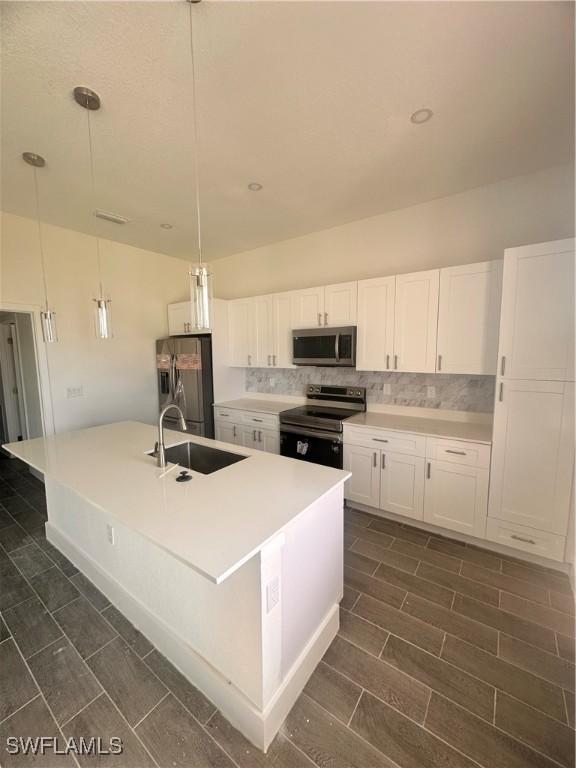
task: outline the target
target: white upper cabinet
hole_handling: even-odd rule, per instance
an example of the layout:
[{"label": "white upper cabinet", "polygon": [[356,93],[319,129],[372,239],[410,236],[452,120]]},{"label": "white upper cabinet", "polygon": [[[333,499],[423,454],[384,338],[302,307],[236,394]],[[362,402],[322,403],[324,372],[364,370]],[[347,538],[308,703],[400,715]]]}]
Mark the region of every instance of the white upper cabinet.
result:
[{"label": "white upper cabinet", "polygon": [[507,378],[558,381],[574,380],[574,239],[569,239],[505,250],[498,373]]},{"label": "white upper cabinet", "polygon": [[440,269],[440,283],[436,371],[444,373],[492,375],[496,374],[502,279],[502,261],[492,261]]},{"label": "white upper cabinet", "polygon": [[273,330],[272,363],[273,367],[288,368],[293,368],[292,359],[292,320],[293,298],[291,293],[281,293],[273,296],[272,308],[273,318]]},{"label": "white upper cabinet", "polygon": [[566,535],[570,504],[574,455],[574,384],[568,382],[516,380],[500,379],[497,387],[490,483],[489,516],[535,529],[561,535]]},{"label": "white upper cabinet", "polygon": [[292,302],[292,328],[297,329],[311,328],[324,325],[324,314],[325,310],[324,297],[324,287],[320,286],[291,292]]},{"label": "white upper cabinet", "polygon": [[253,297],[253,320],[252,341],[250,353],[251,361],[251,365],[257,367],[267,367],[272,366],[273,344],[274,329],[273,326],[273,297],[269,295]]},{"label": "white upper cabinet", "polygon": [[254,306],[252,298],[231,300],[229,303],[228,312],[229,334],[229,345],[230,365],[244,367],[253,365],[253,348]]},{"label": "white upper cabinet", "polygon": [[323,324],[326,326],[347,326],[356,324],[357,316],[357,289],[358,283],[356,281],[325,286],[324,291],[324,307]]},{"label": "white upper cabinet", "polygon": [[358,282],[358,300],[357,315],[358,319],[357,334],[357,369],[373,371],[390,370],[394,352],[394,310],[396,277],[388,277],[363,280]]},{"label": "white upper cabinet", "polygon": [[194,332],[192,316],[192,306],[190,301],[175,303],[168,305],[168,332],[170,336],[183,335]]},{"label": "white upper cabinet", "polygon": [[395,308],[394,357],[393,364],[394,370],[414,372],[436,372],[436,349],[439,291],[439,269],[396,276]]}]

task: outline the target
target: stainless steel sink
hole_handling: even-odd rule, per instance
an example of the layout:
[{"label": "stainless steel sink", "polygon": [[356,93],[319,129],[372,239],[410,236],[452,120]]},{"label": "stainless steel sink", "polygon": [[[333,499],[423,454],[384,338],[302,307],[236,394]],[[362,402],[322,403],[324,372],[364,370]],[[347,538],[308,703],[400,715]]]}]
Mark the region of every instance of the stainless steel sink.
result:
[{"label": "stainless steel sink", "polygon": [[[189,442],[185,442],[173,446],[165,447],[166,462],[176,464],[188,469],[204,474],[210,474],[247,458],[247,456],[217,449]],[[151,452],[147,455],[155,456],[155,452]]]}]

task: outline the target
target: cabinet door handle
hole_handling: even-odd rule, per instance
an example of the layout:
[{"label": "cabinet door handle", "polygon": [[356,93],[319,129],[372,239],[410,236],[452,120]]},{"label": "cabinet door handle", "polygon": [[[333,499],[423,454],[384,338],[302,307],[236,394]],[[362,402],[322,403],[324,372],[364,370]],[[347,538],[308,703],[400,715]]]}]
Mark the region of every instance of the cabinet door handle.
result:
[{"label": "cabinet door handle", "polygon": [[248,354],[247,360],[248,358],[248,365],[250,368],[251,364],[251,357],[253,356],[249,355]]},{"label": "cabinet door handle", "polygon": [[386,369],[389,369],[390,367],[390,355],[388,354],[386,354]]},{"label": "cabinet door handle", "polygon": [[328,324],[328,313],[326,312],[324,312],[324,325],[327,326]]},{"label": "cabinet door handle", "polygon": [[398,356],[396,353],[394,356],[394,369],[397,370],[398,366]]},{"label": "cabinet door handle", "polygon": [[275,368],[277,364],[276,361],[276,357],[275,353],[272,357],[273,361],[273,365]]},{"label": "cabinet door handle", "polygon": [[378,464],[377,457],[377,452],[374,452],[373,455],[373,466],[376,467],[377,467],[377,462]]},{"label": "cabinet door handle", "polygon": [[268,355],[267,358],[267,363],[270,368],[271,365],[271,355]]},{"label": "cabinet door handle", "polygon": [[264,420],[259,418],[253,417],[252,421],[259,423],[263,423]]},{"label": "cabinet door handle", "polygon": [[439,372],[441,371],[442,361],[442,355],[438,355],[438,359],[437,368]]},{"label": "cabinet door handle", "polygon": [[431,475],[431,463],[429,462],[427,462],[427,473],[426,475],[427,479],[430,479]]},{"label": "cabinet door handle", "polygon": [[233,425],[233,437],[236,437],[237,435],[237,429],[236,425]]},{"label": "cabinet door handle", "polygon": [[386,457],[384,453],[382,453],[381,468],[384,470],[386,467]]},{"label": "cabinet door handle", "polygon": [[373,438],[372,437],[373,441],[385,443],[387,443],[390,441],[387,439]]},{"label": "cabinet door handle", "polygon": [[506,358],[505,356],[502,356],[501,361],[501,376],[504,376],[505,372]]},{"label": "cabinet door handle", "polygon": [[537,542],[532,539],[526,538],[518,535],[516,534],[511,534],[511,539],[513,539],[521,542],[530,544],[535,545],[536,543]]},{"label": "cabinet door handle", "polygon": [[258,440],[261,444],[262,440],[262,432],[260,431],[258,431]]},{"label": "cabinet door handle", "polygon": [[322,326],[322,315],[319,311],[318,314],[318,326]]},{"label": "cabinet door handle", "polygon": [[464,456],[468,455],[465,453],[467,452],[454,450],[449,449],[445,449],[445,452],[447,453]]},{"label": "cabinet door handle", "polygon": [[502,402],[503,400],[503,384],[501,381],[499,388],[499,401]]},{"label": "cabinet door handle", "polygon": [[256,430],[253,430],[253,441],[256,442],[257,442],[256,434]]}]

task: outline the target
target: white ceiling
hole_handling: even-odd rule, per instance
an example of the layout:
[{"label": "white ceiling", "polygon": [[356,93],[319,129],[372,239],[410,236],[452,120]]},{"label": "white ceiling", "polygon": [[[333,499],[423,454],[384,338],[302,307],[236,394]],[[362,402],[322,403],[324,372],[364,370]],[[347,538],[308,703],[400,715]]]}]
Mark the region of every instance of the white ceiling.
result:
[{"label": "white ceiling", "polygon": [[[31,169],[20,158],[23,150],[44,154],[48,164],[39,174],[43,218],[51,222],[185,258],[195,254],[191,90],[188,14],[192,9],[196,38],[203,224],[206,256],[211,259],[442,196],[570,160],[573,135],[573,4],[569,2],[201,2],[75,2],[6,2],[2,4],[2,169],[3,209],[33,217]],[[104,106],[93,117],[97,196],[93,206],[89,189],[86,113],[72,101],[71,90],[78,84],[98,90]],[[132,219],[124,227],[96,220],[89,213],[95,206]],[[424,106],[434,110],[434,120],[418,127],[410,123],[409,114]],[[246,189],[252,180],[265,185],[257,194]],[[171,231],[160,228],[162,221],[173,224]]]}]

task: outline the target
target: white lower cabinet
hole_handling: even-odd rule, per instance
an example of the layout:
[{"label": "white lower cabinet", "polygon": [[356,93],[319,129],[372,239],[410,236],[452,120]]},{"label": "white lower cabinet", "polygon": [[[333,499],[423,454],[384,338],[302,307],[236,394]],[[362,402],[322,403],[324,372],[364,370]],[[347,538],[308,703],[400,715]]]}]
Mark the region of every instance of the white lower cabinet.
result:
[{"label": "white lower cabinet", "polygon": [[280,454],[279,420],[277,415],[215,406],[214,412],[215,416],[215,439],[221,441],[271,453]]},{"label": "white lower cabinet", "polygon": [[370,427],[344,426],[344,468],[353,474],[346,484],[345,496],[348,500],[415,520],[422,520],[433,525],[481,538],[485,537],[488,497],[490,445],[390,431]]},{"label": "white lower cabinet", "polygon": [[481,538],[485,536],[488,496],[488,486],[489,470],[481,468],[432,459],[427,462],[425,487],[424,518],[425,522]]},{"label": "white lower cabinet", "polygon": [[345,497],[353,501],[375,507],[379,507],[380,495],[380,450],[368,447],[344,443],[343,464],[344,469],[350,471],[352,475],[345,485]]}]

